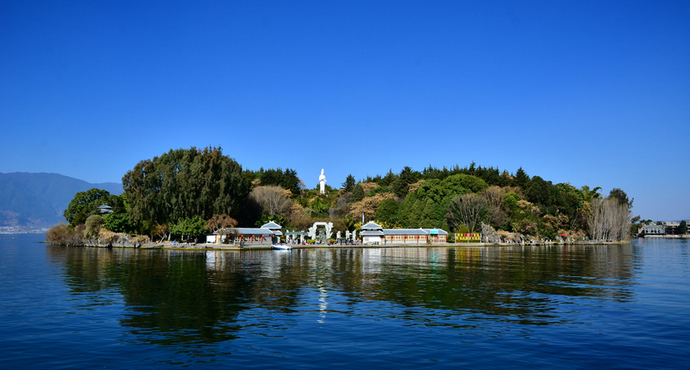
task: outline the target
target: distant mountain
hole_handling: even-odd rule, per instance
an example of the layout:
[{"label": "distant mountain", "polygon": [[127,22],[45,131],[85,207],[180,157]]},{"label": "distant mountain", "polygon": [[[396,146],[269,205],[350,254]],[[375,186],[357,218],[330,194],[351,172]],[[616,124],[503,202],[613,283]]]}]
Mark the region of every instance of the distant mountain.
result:
[{"label": "distant mountain", "polygon": [[112,194],[121,194],[123,190],[120,183],[106,183],[94,184],[81,180],[57,174],[47,173],[0,173],[0,226],[13,226],[22,229],[31,229],[48,227],[64,221],[63,213],[76,193],[95,188],[106,190]]}]

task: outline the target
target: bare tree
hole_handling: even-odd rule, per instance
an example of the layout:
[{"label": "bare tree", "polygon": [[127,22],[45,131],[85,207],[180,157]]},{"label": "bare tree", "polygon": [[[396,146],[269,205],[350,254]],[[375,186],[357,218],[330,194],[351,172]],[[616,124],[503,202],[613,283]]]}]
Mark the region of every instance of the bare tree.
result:
[{"label": "bare tree", "polygon": [[207,230],[213,233],[218,232],[220,236],[220,240],[224,240],[224,235],[227,235],[233,232],[233,228],[234,230],[238,224],[238,223],[235,219],[225,214],[214,214],[211,219],[207,220]]},{"label": "bare tree", "polygon": [[608,197],[604,199],[594,198],[590,201],[592,212],[588,222],[590,237],[595,240],[613,240],[620,241],[629,239],[630,219],[630,210],[627,203],[623,203],[614,197]]},{"label": "bare tree", "polygon": [[213,232],[223,229],[228,229],[235,228],[239,223],[233,218],[225,214],[215,214],[212,218],[207,221],[207,227],[208,231]]},{"label": "bare tree", "polygon": [[487,221],[494,227],[499,227],[505,225],[508,220],[507,214],[503,208],[503,201],[505,198],[505,193],[503,189],[498,186],[492,186],[482,191],[480,195],[486,202],[488,208],[487,213]]},{"label": "bare tree", "polygon": [[169,232],[169,228],[168,224],[160,224],[153,227],[152,232],[152,236],[160,238],[160,242],[161,242],[167,238],[168,242],[170,239],[171,235]]},{"label": "bare tree", "polygon": [[479,225],[486,217],[489,208],[485,199],[474,193],[454,197],[454,198],[450,203],[447,212],[447,220],[451,230],[456,230],[459,226],[464,224],[472,232],[478,231]]},{"label": "bare tree", "polygon": [[289,198],[290,191],[286,190],[279,186],[270,186],[260,186],[253,189],[249,196],[253,200],[262,207],[262,213],[271,216],[280,214],[281,216],[290,209],[292,202]]}]

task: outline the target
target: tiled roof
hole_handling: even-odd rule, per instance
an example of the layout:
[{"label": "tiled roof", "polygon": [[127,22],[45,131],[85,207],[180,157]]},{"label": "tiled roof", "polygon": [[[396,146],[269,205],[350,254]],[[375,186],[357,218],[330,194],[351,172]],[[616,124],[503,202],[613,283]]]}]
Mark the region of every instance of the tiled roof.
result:
[{"label": "tiled roof", "polygon": [[385,235],[383,231],[377,230],[365,230],[360,233],[360,236],[383,236]]},{"label": "tiled roof", "polygon": [[283,226],[279,225],[273,221],[271,221],[261,226],[261,228],[276,229],[282,229],[282,227]]},{"label": "tiled roof", "polygon": [[274,234],[270,229],[262,228],[236,228],[236,234],[234,231],[233,234],[246,235],[274,235]]},{"label": "tiled roof", "polygon": [[372,229],[376,230],[376,229],[380,230],[384,229],[379,225],[371,221],[361,227],[362,230],[367,230],[367,229],[371,230]]}]

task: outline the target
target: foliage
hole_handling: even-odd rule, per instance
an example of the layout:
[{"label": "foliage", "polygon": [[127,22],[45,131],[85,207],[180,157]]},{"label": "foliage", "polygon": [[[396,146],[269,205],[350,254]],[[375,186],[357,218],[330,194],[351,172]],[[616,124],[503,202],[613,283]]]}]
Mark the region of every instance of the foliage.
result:
[{"label": "foliage", "polygon": [[369,192],[367,196],[374,196],[377,194],[393,193],[393,191],[390,187],[386,186],[380,186],[375,188],[370,191]]},{"label": "foliage", "polygon": [[353,202],[357,202],[361,201],[364,197],[364,193],[363,186],[360,184],[356,184],[358,185],[355,185],[352,191],[352,196],[351,201]]},{"label": "foliage", "polygon": [[97,214],[93,214],[88,217],[85,223],[84,238],[96,238],[101,227],[103,223],[103,220],[101,216]]},{"label": "foliage", "polygon": [[150,221],[154,224],[177,224],[182,220],[198,216],[206,220],[214,214],[238,214],[247,197],[249,186],[242,174],[242,168],[237,162],[222,154],[221,148],[207,148],[200,150],[194,148],[171,150],[159,157],[139,162],[134,168],[126,173],[123,178],[123,186],[131,206],[129,214],[132,221]]},{"label": "foliage", "polygon": [[87,191],[76,193],[74,197],[64,212],[64,216],[71,226],[74,226],[84,224],[90,215],[99,213],[98,207],[105,204],[114,208],[121,203],[116,195],[111,195],[108,191],[94,188]]},{"label": "foliage", "polygon": [[601,187],[596,187],[592,189],[591,190],[589,186],[585,185],[581,187],[581,191],[583,195],[584,201],[588,202],[592,200],[592,199],[601,198]]},{"label": "foliage", "polygon": [[[320,194],[318,183],[314,189],[306,189],[294,170],[288,169],[245,171],[233,160],[222,154],[220,148],[174,150],[149,160],[141,161],[123,177],[124,194],[119,197],[101,193],[96,189],[76,197],[70,214],[71,219],[83,222],[102,204],[111,205],[116,212],[102,217],[102,225],[108,230],[118,232],[145,231],[163,239],[171,234],[186,236],[202,235],[204,229],[211,231],[240,224],[261,224],[272,220],[292,229],[305,230],[316,221],[328,221],[341,226],[338,230],[350,229],[363,217],[396,227],[415,228],[438,228],[476,232],[483,221],[502,233],[514,232],[545,238],[555,238],[558,234],[583,235],[587,232],[600,238],[618,238],[625,216],[628,221],[632,200],[620,189],[613,189],[606,199],[602,199],[599,187],[584,186],[578,189],[567,183],[554,184],[538,176],[530,178],[521,166],[514,175],[496,168],[477,166],[474,162],[468,167],[435,168],[430,166],[419,173],[406,166],[397,174],[390,170],[383,176],[368,177],[364,182],[356,183],[353,175],[349,175],[339,191],[327,186],[327,194]],[[86,234],[93,235],[98,223],[93,219]],[[625,209],[627,213],[614,208],[614,203]]]},{"label": "foliage", "polygon": [[397,224],[397,217],[399,205],[397,201],[393,198],[386,198],[379,203],[376,209],[375,216],[376,220],[393,225]]},{"label": "foliage", "polygon": [[356,181],[353,175],[351,174],[347,176],[346,180],[342,185],[343,190],[347,192],[352,192],[356,184]]},{"label": "foliage", "polygon": [[678,229],[678,233],[681,234],[687,234],[688,229],[687,226],[687,222],[684,220],[680,222]]},{"label": "foliage", "polygon": [[47,231],[46,236],[46,241],[51,244],[55,245],[74,246],[83,244],[83,232],[84,228],[83,225],[76,228],[72,228],[65,224],[59,224],[52,227]]},{"label": "foliage", "polygon": [[215,214],[207,221],[206,226],[206,230],[212,233],[221,230],[232,229],[237,227],[238,223],[235,219],[225,214]]},{"label": "foliage", "polygon": [[628,209],[632,209],[634,199],[629,199],[627,194],[622,190],[619,188],[615,188],[611,190],[608,198],[610,199],[614,199],[618,201],[618,203],[628,208]]},{"label": "foliage", "polygon": [[538,176],[534,176],[528,183],[527,187],[525,190],[527,200],[533,203],[548,206],[551,204],[551,196],[550,189],[553,185],[551,183],[544,180]]},{"label": "foliage", "polygon": [[529,183],[530,179],[522,167],[520,167],[517,171],[514,178],[513,183],[514,185],[519,187],[523,189],[526,189]]},{"label": "foliage", "polygon": [[270,222],[274,222],[280,225],[284,226],[286,223],[286,218],[282,215],[275,215],[271,216],[263,214],[256,222],[254,226],[259,227]]},{"label": "foliage", "polygon": [[447,229],[447,211],[449,203],[455,196],[478,192],[488,188],[486,182],[479,178],[471,175],[461,173],[446,177],[442,180],[436,179],[432,179],[425,181],[418,187],[416,191],[409,193],[400,205],[399,214],[400,223],[402,227],[411,228],[421,227],[426,228],[442,228]]},{"label": "foliage", "polygon": [[421,177],[420,173],[412,170],[409,166],[405,166],[395,180],[392,181],[391,186],[392,190],[398,197],[403,198],[409,193],[409,185],[414,183],[418,181]]},{"label": "foliage", "polygon": [[364,214],[366,220],[372,220],[376,218],[376,212],[377,208],[382,201],[389,198],[393,198],[395,196],[390,193],[384,193],[380,194],[377,194],[371,197],[365,198],[361,201],[351,204],[348,214],[351,219],[357,220],[361,219],[362,214]]},{"label": "foliage", "polygon": [[182,219],[176,223],[171,225],[170,230],[171,234],[182,236],[184,240],[186,237],[196,237],[204,234],[207,224],[200,216],[194,216],[194,217]]},{"label": "foliage", "polygon": [[309,203],[309,208],[314,211],[312,216],[319,217],[326,217],[328,213],[330,206],[330,201],[326,198],[321,196],[317,196],[312,199]]},{"label": "foliage", "polygon": [[110,231],[118,233],[127,233],[134,232],[135,226],[130,221],[128,213],[111,213],[103,216],[103,224],[104,228]]},{"label": "foliage", "polygon": [[295,170],[288,168],[285,170],[280,169],[282,168],[265,170],[262,168],[257,173],[252,173],[252,177],[259,179],[259,184],[262,186],[277,186],[290,191],[290,196],[298,196],[301,192],[302,188],[304,187],[302,181],[297,177],[297,173]]},{"label": "foliage", "polygon": [[161,224],[154,226],[151,232],[151,233],[154,237],[158,237],[161,241],[165,239],[170,237],[169,228],[167,224]]}]

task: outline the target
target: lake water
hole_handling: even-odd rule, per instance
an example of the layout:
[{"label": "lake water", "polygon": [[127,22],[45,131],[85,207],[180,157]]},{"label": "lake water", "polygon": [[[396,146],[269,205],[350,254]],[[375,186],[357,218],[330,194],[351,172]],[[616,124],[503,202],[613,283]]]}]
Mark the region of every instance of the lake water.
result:
[{"label": "lake water", "polygon": [[683,240],[645,240],[617,246],[322,249],[283,251],[176,251],[58,247],[40,243],[44,235],[0,235],[0,369],[34,368],[39,369],[87,368],[123,369],[146,368],[396,368],[568,368],[677,369],[690,367],[690,242]]}]

